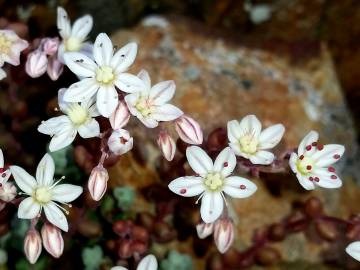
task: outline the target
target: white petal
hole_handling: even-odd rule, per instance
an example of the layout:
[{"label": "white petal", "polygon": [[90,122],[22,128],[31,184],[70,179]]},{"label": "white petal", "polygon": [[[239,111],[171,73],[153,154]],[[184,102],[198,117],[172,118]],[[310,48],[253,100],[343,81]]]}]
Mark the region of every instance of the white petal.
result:
[{"label": "white petal", "polygon": [[151,254],[148,255],[142,259],[137,267],[137,270],[156,270],[158,269],[158,265],[157,260],[155,256]]},{"label": "white petal", "polygon": [[71,32],[71,36],[74,37],[78,38],[82,40],[85,40],[92,28],[93,24],[93,20],[92,16],[88,15],[85,15],[76,20],[73,25]]},{"label": "white petal", "polygon": [[62,184],[55,186],[52,190],[52,200],[57,201],[61,203],[68,203],[73,201],[80,196],[83,190],[82,187],[74,185],[68,184]]},{"label": "white petal", "polygon": [[79,52],[87,56],[91,59],[93,59],[93,44],[89,42],[84,42],[82,46],[82,47]]},{"label": "white petal", "polygon": [[39,163],[37,168],[36,175],[36,179],[39,185],[44,186],[50,186],[53,182],[54,175],[55,171],[55,166],[53,158],[48,154],[45,154],[44,156]]},{"label": "white petal", "polygon": [[141,115],[137,115],[136,117],[148,128],[154,128],[158,126],[158,121],[152,118],[148,117],[146,117],[146,118]]},{"label": "white petal", "polygon": [[259,142],[259,149],[265,150],[266,149],[270,149],[276,146],[280,141],[283,136],[285,131],[285,127],[281,124],[277,124],[267,128],[260,133]]},{"label": "white petal", "polygon": [[37,183],[34,177],[29,174],[22,168],[18,166],[10,166],[10,170],[13,176],[16,183],[22,191],[30,195],[32,194],[33,190],[37,185]]},{"label": "white petal", "polygon": [[36,217],[40,212],[41,208],[39,204],[34,201],[32,197],[28,197],[21,202],[18,207],[18,218],[25,219],[32,219]]},{"label": "white petal", "polygon": [[151,88],[150,93],[150,98],[155,105],[161,105],[166,103],[171,100],[175,93],[176,86],[174,82],[175,81],[169,80],[171,81],[164,81],[156,84]]},{"label": "white petal", "polygon": [[[342,182],[340,178],[334,173],[333,172],[329,172],[327,169],[317,168],[313,170],[313,174],[314,178],[316,175],[319,179],[318,183],[314,181],[314,185],[315,184],[321,187],[326,188],[332,189],[341,187],[342,186]],[[334,177],[335,179],[331,178]]]},{"label": "white petal", "polygon": [[236,120],[232,120],[227,123],[227,130],[228,138],[230,142],[234,143],[238,142],[238,141],[242,134],[239,122]]},{"label": "white petal", "polygon": [[98,122],[94,119],[91,119],[84,124],[78,127],[78,131],[80,136],[83,138],[90,138],[99,136],[100,132],[100,127]]},{"label": "white petal", "polygon": [[360,261],[360,241],[355,241],[357,242],[353,242],[349,244],[346,248],[346,252],[352,257],[357,260]]},{"label": "white petal", "polygon": [[0,66],[0,80],[4,79],[6,77],[6,73]]},{"label": "white petal", "polygon": [[7,182],[11,175],[11,171],[9,169],[5,171],[0,174],[0,183],[4,184],[5,183]]},{"label": "white petal", "polygon": [[202,220],[206,223],[210,223],[215,221],[215,220],[219,218],[223,211],[223,203],[224,205],[223,199],[221,195],[221,193],[217,192],[216,193],[210,192],[205,192],[205,193],[202,198],[200,212]]},{"label": "white petal", "polygon": [[196,173],[202,176],[205,176],[209,171],[210,173],[213,169],[213,163],[211,159],[204,150],[197,146],[191,146],[186,149],[186,154],[188,162],[190,166],[195,172]]},{"label": "white petal", "polygon": [[298,173],[298,172],[297,168],[296,163],[298,160],[298,156],[297,154],[293,152],[294,153],[291,153],[289,161],[289,165],[291,169],[294,173]]},{"label": "white petal", "polygon": [[235,155],[245,157],[243,158],[249,159],[250,157],[250,155],[241,151],[240,148],[240,146],[238,142],[234,142],[236,143],[229,143],[229,145],[233,151],[234,151]]},{"label": "white petal", "polygon": [[110,62],[113,55],[113,46],[111,41],[107,34],[103,33],[100,33],[95,40],[93,52],[94,58],[96,62],[99,66],[110,66]]},{"label": "white petal", "polygon": [[220,152],[216,159],[214,163],[214,171],[217,172],[221,172],[224,178],[225,177],[229,176],[234,170],[236,166],[236,157],[233,151],[230,147],[226,147],[225,149]]},{"label": "white petal", "polygon": [[315,185],[314,185],[313,181],[309,180],[309,177],[305,177],[300,174],[301,173],[296,173],[296,176],[299,182],[304,189],[309,190],[313,190],[315,189]]},{"label": "white petal", "polygon": [[64,127],[72,126],[71,125],[71,120],[65,115],[60,116],[51,118],[46,121],[44,121],[39,125],[38,130],[41,133],[49,135],[53,135],[59,132],[64,129]]},{"label": "white petal", "polygon": [[4,158],[2,150],[0,148],[0,168],[4,168]]},{"label": "white petal", "polygon": [[75,52],[66,52],[68,53],[64,53],[64,59],[65,63],[72,72],[81,77],[94,77],[96,72],[97,66],[94,61],[85,55],[81,53]]},{"label": "white petal", "polygon": [[113,86],[109,86],[107,87],[100,87],[97,93],[97,98],[96,105],[98,110],[101,115],[108,118],[115,110],[118,104],[118,94],[116,90]]},{"label": "white petal", "polygon": [[144,83],[141,79],[134,75],[127,73],[120,73],[122,74],[118,75],[116,81],[114,82],[116,86],[117,87],[122,91],[128,93],[133,93],[137,92],[146,91],[146,87]]},{"label": "white petal", "polygon": [[146,88],[149,92],[151,88],[151,80],[149,75],[147,71],[143,69],[144,70],[142,70],[137,74],[137,78],[138,76],[143,82],[146,87]]},{"label": "white petal", "polygon": [[240,177],[236,176],[232,176],[225,179],[225,183],[223,189],[224,192],[228,195],[235,198],[245,198],[251,196],[257,190],[257,186],[252,182],[247,179]]},{"label": "white petal", "polygon": [[69,107],[71,104],[71,103],[64,100],[64,95],[67,90],[67,88],[61,88],[58,92],[58,102],[60,110],[64,113],[66,113],[66,111]]},{"label": "white petal", "polygon": [[127,70],[130,65],[133,64],[137,54],[137,44],[133,42],[129,43],[118,50],[114,55],[111,60],[110,65],[115,71],[116,75]]},{"label": "white petal", "polygon": [[199,177],[185,176],[186,177],[181,177],[174,180],[168,185],[169,189],[173,192],[181,196],[187,197],[191,197],[196,196],[202,193],[205,189],[203,183],[203,178]]},{"label": "white petal", "polygon": [[68,102],[80,102],[82,101],[91,99],[99,89],[99,85],[97,83],[94,78],[86,78],[84,79],[71,85],[64,94],[64,100]]},{"label": "white petal", "polygon": [[250,161],[254,164],[258,164],[267,165],[272,163],[275,157],[273,153],[267,151],[261,150],[259,151],[258,151],[253,155],[249,157]]},{"label": "white petal", "polygon": [[153,118],[158,121],[171,121],[176,119],[180,117],[183,113],[180,109],[173,105],[169,104],[164,104],[166,105],[162,105],[156,108],[156,112],[152,113],[151,116]]},{"label": "white petal", "polygon": [[255,138],[258,138],[260,134],[261,130],[261,126],[262,127],[260,122],[255,115],[247,115],[241,120],[239,125],[241,132],[242,135],[248,134],[252,134]]},{"label": "white petal", "polygon": [[342,156],[344,154],[345,148],[343,145],[335,144],[327,144],[329,145],[324,145],[323,149],[317,151],[312,155],[312,159],[316,162],[316,166],[319,167],[325,167],[333,164],[337,162]]},{"label": "white petal", "polygon": [[109,270],[129,270],[127,268],[120,266],[116,266],[114,267],[113,267]]},{"label": "white petal", "polygon": [[48,221],[62,230],[66,232],[68,231],[68,223],[66,217],[62,211],[58,208],[54,202],[50,201],[50,202],[43,206],[46,217]]},{"label": "white petal", "polygon": [[304,154],[306,151],[306,146],[310,145],[314,142],[317,142],[319,137],[319,134],[315,131],[310,131],[303,139],[300,143],[298,149],[298,154],[299,156]]},{"label": "white petal", "polygon": [[55,134],[52,138],[49,145],[49,150],[52,152],[62,149],[71,144],[74,140],[76,136],[77,132],[77,130],[71,127],[69,127],[60,132]]},{"label": "white petal", "polygon": [[59,31],[60,36],[65,39],[66,37],[67,39],[70,35],[71,29],[70,22],[68,16],[66,12],[62,7],[58,7],[57,10],[57,27]]}]

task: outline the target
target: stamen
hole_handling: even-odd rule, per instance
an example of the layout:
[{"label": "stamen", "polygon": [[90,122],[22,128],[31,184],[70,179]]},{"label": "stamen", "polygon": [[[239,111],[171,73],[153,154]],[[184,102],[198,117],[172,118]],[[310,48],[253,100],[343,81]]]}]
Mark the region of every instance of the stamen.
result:
[{"label": "stamen", "polygon": [[314,181],[314,179],[311,175],[309,178],[310,181]]},{"label": "stamen", "polygon": [[328,166],[328,171],[331,172],[335,172],[336,171],[335,168],[330,166],[329,168]]},{"label": "stamen", "polygon": [[301,160],[305,159],[304,158],[304,155],[302,155],[298,158]]},{"label": "stamen", "polygon": [[312,147],[311,145],[307,145],[306,148],[307,151],[310,151]]},{"label": "stamen", "polygon": [[336,154],[332,157],[335,159],[339,159],[340,157],[340,155],[338,154]]},{"label": "stamen", "polygon": [[335,179],[333,180],[337,179],[337,176],[336,175],[331,175],[331,179]]},{"label": "stamen", "polygon": [[306,168],[307,170],[311,170],[312,168],[312,166],[311,165],[307,165]]},{"label": "stamen", "polygon": [[228,162],[224,162],[223,166],[226,167],[228,167]]},{"label": "stamen", "polygon": [[[66,215],[69,215],[69,211],[56,202],[52,201],[55,205],[61,209]],[[62,203],[67,206],[69,205],[67,203]]]},{"label": "stamen", "polygon": [[222,193],[224,192],[220,192],[221,195],[224,200],[226,206],[228,206],[228,204],[224,194]]},{"label": "stamen", "polygon": [[199,200],[203,197],[205,193],[202,193],[196,201],[195,204],[198,204]]},{"label": "stamen", "polygon": [[50,189],[54,188],[58,183],[66,178],[67,177],[63,176],[58,180],[51,186],[48,188]]},{"label": "stamen", "polygon": [[317,183],[318,182],[320,181],[319,177],[315,177],[314,179]]},{"label": "stamen", "polygon": [[317,148],[319,151],[323,150],[324,146],[321,144],[320,143],[317,147]]},{"label": "stamen", "polygon": [[241,186],[240,184],[240,189],[244,190],[245,188],[246,190],[246,186],[242,184]]},{"label": "stamen", "polygon": [[311,145],[315,147],[317,146],[317,142],[313,142]]},{"label": "stamen", "polygon": [[184,188],[180,190],[180,194],[185,194],[187,190]]}]

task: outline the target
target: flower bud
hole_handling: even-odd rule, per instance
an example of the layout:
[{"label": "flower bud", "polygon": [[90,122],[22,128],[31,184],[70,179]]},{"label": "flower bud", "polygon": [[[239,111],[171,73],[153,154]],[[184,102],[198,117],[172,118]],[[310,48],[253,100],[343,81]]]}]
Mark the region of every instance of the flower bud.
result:
[{"label": "flower bud", "polygon": [[228,219],[224,218],[223,218],[216,221],[214,227],[214,238],[216,246],[220,253],[225,253],[231,246],[234,240],[234,229],[232,221]]},{"label": "flower bud", "polygon": [[9,182],[4,182],[0,187],[0,199],[6,202],[12,201],[16,196],[17,194],[17,190],[14,184],[13,184]]},{"label": "flower bud", "polygon": [[128,131],[123,129],[114,130],[108,140],[108,146],[109,148],[113,153],[117,155],[121,155],[131,150],[133,146],[133,139]]},{"label": "flower bud", "polygon": [[206,223],[202,222],[196,225],[197,234],[200,239],[203,239],[207,237],[213,233],[214,227],[214,223]]},{"label": "flower bud", "polygon": [[137,270],[156,270],[158,269],[158,265],[156,257],[154,255],[150,254],[151,255],[148,255],[141,260],[137,268]]},{"label": "flower bud", "polygon": [[41,254],[42,246],[40,235],[37,230],[33,229],[30,229],[27,233],[25,238],[24,241],[24,251],[26,256],[28,260],[31,264],[35,264]]},{"label": "flower bud", "polygon": [[48,55],[51,56],[55,54],[57,52],[59,44],[59,39],[57,38],[46,38],[42,40],[43,44],[43,52]]},{"label": "flower bud", "polygon": [[176,150],[176,143],[168,133],[164,131],[160,131],[157,142],[160,149],[162,153],[166,160],[171,161],[173,160]]},{"label": "flower bud", "polygon": [[40,51],[34,51],[28,55],[25,67],[26,72],[30,77],[35,78],[39,77],[45,73],[47,68],[47,64],[48,62],[46,54]]},{"label": "flower bud", "polygon": [[189,116],[184,115],[175,120],[175,127],[178,134],[181,139],[185,142],[189,144],[202,144],[203,140],[203,133],[200,126],[198,122],[197,122]]},{"label": "flower bud", "polygon": [[90,193],[92,197],[95,201],[99,201],[103,196],[105,193],[107,189],[107,183],[109,178],[107,170],[102,166],[99,165],[93,169],[90,175],[88,183],[88,188]]},{"label": "flower bud", "polygon": [[42,238],[44,247],[48,253],[52,255],[53,257],[58,258],[62,255],[64,247],[64,241],[61,232],[61,230],[51,224],[47,223],[45,223],[42,228],[41,233]]},{"label": "flower bud", "polygon": [[111,126],[114,130],[120,129],[125,126],[128,122],[130,118],[130,114],[126,105],[123,101],[120,101],[118,104],[117,108],[115,110],[111,115],[109,119]]},{"label": "flower bud", "polygon": [[64,65],[56,58],[58,57],[51,57],[49,60],[47,67],[47,73],[51,80],[56,81],[60,76],[62,74]]}]

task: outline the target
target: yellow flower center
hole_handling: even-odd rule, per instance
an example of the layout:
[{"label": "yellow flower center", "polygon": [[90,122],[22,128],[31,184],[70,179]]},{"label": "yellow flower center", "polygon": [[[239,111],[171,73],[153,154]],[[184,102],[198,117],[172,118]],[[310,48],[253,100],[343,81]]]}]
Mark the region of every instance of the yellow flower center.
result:
[{"label": "yellow flower center", "polygon": [[246,134],[239,139],[240,149],[243,152],[248,154],[252,154],[256,153],[257,149],[258,141],[252,134]]},{"label": "yellow flower center", "polygon": [[76,103],[77,104],[72,104],[68,110],[67,109],[67,114],[70,119],[74,125],[79,126],[85,123],[89,118],[89,116],[87,110],[78,104]]},{"label": "yellow flower center", "polygon": [[147,117],[154,112],[153,106],[152,105],[149,99],[145,97],[140,97],[137,102],[135,106],[138,111],[145,117]]},{"label": "yellow flower center", "polygon": [[46,204],[51,201],[52,194],[51,193],[49,188],[47,187],[40,187],[36,189],[35,190],[32,196],[34,200],[40,204]]},{"label": "yellow flower center", "polygon": [[224,179],[220,173],[208,173],[206,177],[204,183],[207,188],[212,191],[218,191],[222,188],[224,181]]},{"label": "yellow flower center", "polygon": [[99,83],[108,84],[113,82],[115,78],[115,76],[112,68],[108,66],[100,66],[96,71],[96,79]]},{"label": "yellow flower center", "polygon": [[7,37],[4,33],[0,33],[0,53],[7,54],[9,53],[12,43],[13,42],[9,39]]},{"label": "yellow flower center", "polygon": [[64,41],[64,43],[65,51],[72,52],[80,51],[80,50],[82,46],[82,40],[79,39],[74,37],[71,37]]},{"label": "yellow flower center", "polygon": [[314,166],[314,162],[310,157],[306,157],[302,155],[302,157],[301,155],[296,163],[297,169],[302,175],[308,175],[313,170]]}]

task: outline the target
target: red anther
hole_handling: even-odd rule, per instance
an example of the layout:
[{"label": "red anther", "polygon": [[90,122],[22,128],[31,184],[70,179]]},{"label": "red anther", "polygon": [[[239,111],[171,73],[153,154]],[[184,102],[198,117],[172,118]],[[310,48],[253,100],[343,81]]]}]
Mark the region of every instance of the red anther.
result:
[{"label": "red anther", "polygon": [[310,181],[313,181],[314,179],[311,175],[309,178]]},{"label": "red anther", "polygon": [[320,152],[324,147],[322,144],[318,144],[317,147],[317,148]]},{"label": "red anther", "polygon": [[331,172],[335,172],[336,171],[335,168],[330,166],[329,168],[328,166],[328,171]]},{"label": "red anther", "polygon": [[337,179],[337,176],[336,175],[331,175],[331,179],[335,179],[333,180]]},{"label": "red anther", "polygon": [[186,193],[186,189],[181,189],[180,192],[180,194],[185,194]]},{"label": "red anther", "polygon": [[311,145],[315,147],[316,145],[317,147],[317,142],[313,142]]},{"label": "red anther", "polygon": [[224,162],[223,166],[226,167],[228,167],[228,162]]},{"label": "red anther", "polygon": [[244,190],[245,188],[246,190],[246,186],[244,185],[240,185],[240,189]]},{"label": "red anther", "polygon": [[5,170],[5,168],[0,168],[0,173],[3,173]]},{"label": "red anther", "polygon": [[310,151],[312,147],[311,145],[307,145],[306,148],[307,151]]},{"label": "red anther", "polygon": [[1,175],[3,179],[4,178],[6,177],[6,173],[4,173]]},{"label": "red anther", "polygon": [[302,155],[298,158],[301,160],[305,159],[304,158],[304,155]]},{"label": "red anther", "polygon": [[311,170],[312,168],[312,166],[311,165],[307,165],[306,168],[307,170]]},{"label": "red anther", "polygon": [[336,154],[332,157],[335,159],[339,159],[340,157],[340,155],[338,154]]},{"label": "red anther", "polygon": [[314,179],[317,183],[318,182],[320,181],[319,177],[315,177]]}]

